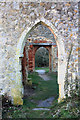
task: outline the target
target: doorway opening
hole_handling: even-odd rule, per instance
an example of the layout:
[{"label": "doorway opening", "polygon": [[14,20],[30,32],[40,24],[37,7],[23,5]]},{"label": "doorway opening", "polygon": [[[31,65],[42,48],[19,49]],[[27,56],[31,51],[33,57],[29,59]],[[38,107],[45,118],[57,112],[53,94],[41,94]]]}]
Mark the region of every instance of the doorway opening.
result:
[{"label": "doorway opening", "polygon": [[44,48],[46,47],[41,47],[36,51],[35,56],[35,70],[40,69],[45,69],[48,73],[49,71],[49,53],[48,49]]},{"label": "doorway opening", "polygon": [[[55,53],[57,56],[57,52],[55,50],[57,47],[54,36],[49,29],[40,22],[41,23],[31,31],[28,38],[26,39],[26,43],[24,49],[23,66],[22,64],[23,68],[24,88],[24,101],[27,97],[28,100],[28,98],[34,101],[35,98],[38,103],[41,99],[44,100],[50,98],[51,100],[56,98],[57,97],[58,99],[59,93],[57,81],[57,73],[55,71],[55,66],[54,68],[55,60]],[[28,76],[26,75],[26,71],[27,69]],[[27,43],[28,40],[28,45]],[[58,65],[58,60],[57,63]],[[40,95],[39,93],[40,91]],[[36,97],[37,95],[37,99]]]},{"label": "doorway opening", "polygon": [[[47,20],[43,18],[39,19],[41,20],[36,20],[33,26],[32,24],[30,28],[25,30],[19,40],[19,42],[17,46],[16,59],[16,64],[17,62],[16,67],[16,80],[21,86],[21,81],[19,80],[22,80],[22,74],[20,69],[21,67],[20,58],[24,57],[23,56],[23,52],[26,42],[28,47],[28,41],[29,35],[34,29],[35,28],[39,25],[41,24],[45,26],[51,31],[55,38],[56,43],[58,47],[58,76],[59,92],[59,100],[60,102],[62,98],[63,99],[65,95],[64,94],[64,82],[66,70],[66,61],[65,57],[66,59],[65,54],[66,56],[65,51],[65,47],[63,41],[63,39],[53,24]],[[52,61],[51,63],[53,63]],[[27,52],[28,54],[28,51]]]}]

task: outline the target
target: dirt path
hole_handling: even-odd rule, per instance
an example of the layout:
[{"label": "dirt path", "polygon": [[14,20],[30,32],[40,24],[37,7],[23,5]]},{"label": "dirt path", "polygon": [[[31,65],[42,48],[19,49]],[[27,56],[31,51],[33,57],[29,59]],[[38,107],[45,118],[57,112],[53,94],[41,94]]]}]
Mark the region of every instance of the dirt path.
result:
[{"label": "dirt path", "polygon": [[[53,95],[52,97],[46,98],[48,99],[40,100],[36,101],[31,99],[30,101],[37,104],[37,106],[36,107],[38,108],[33,108],[32,110],[51,110],[46,107],[50,107],[51,106],[53,101],[55,98]],[[46,72],[45,74],[45,70],[36,70],[36,71],[41,78],[45,81],[52,80],[52,79]],[[31,96],[31,95],[31,91],[30,91],[26,89],[26,90],[25,94],[30,93],[27,95]],[[32,94],[36,94],[34,93],[32,93]]]},{"label": "dirt path", "polygon": [[[43,100],[40,100],[37,106],[38,107],[47,107],[51,106],[54,99],[54,97],[49,97],[51,98],[46,99],[42,101]],[[51,79],[45,72],[45,70],[36,70],[37,73],[38,71],[39,76],[45,81],[51,80]],[[35,108],[32,110],[46,110],[48,109],[42,108]]]},{"label": "dirt path", "polygon": [[51,80],[51,78],[49,76],[45,74],[45,70],[36,70],[37,73],[38,71],[39,76],[45,81]]}]

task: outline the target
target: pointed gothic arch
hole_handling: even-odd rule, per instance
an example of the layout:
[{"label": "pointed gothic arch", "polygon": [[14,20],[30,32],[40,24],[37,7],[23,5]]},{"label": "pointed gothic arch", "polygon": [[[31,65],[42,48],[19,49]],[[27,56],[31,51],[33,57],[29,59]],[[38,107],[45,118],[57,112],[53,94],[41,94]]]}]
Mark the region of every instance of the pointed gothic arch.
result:
[{"label": "pointed gothic arch", "polygon": [[66,56],[65,47],[62,36],[61,36],[59,32],[55,27],[50,21],[43,18],[35,20],[35,23],[33,24],[31,24],[31,26],[26,28],[23,32],[17,44],[16,55],[16,83],[21,85],[22,83],[22,78],[21,67],[20,58],[24,57],[23,56],[23,52],[25,44],[29,34],[32,30],[34,30],[35,27],[41,23],[42,24],[49,28],[52,33],[54,34],[55,39],[58,49],[58,76],[59,92],[59,97],[58,101],[60,102],[65,96],[64,91],[64,83],[66,71]]}]

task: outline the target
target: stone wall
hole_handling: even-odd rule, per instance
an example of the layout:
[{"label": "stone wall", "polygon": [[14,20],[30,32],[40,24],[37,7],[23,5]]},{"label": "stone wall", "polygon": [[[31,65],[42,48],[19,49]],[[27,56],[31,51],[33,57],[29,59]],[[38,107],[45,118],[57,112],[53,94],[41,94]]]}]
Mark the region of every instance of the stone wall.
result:
[{"label": "stone wall", "polygon": [[41,24],[37,26],[29,35],[29,37],[33,37],[31,38],[38,37],[38,36],[45,37],[46,38],[54,41],[55,44],[56,42],[54,36],[49,29],[45,26]]},{"label": "stone wall", "polygon": [[[69,62],[68,71],[68,80],[71,80],[71,75],[74,82],[76,76],[78,73],[78,43],[77,39],[78,33],[78,3],[76,2],[50,2],[1,2],[0,5],[0,49],[1,47],[0,53],[1,57],[0,61],[0,70],[1,68],[0,77],[0,94],[5,94],[6,92],[14,104],[23,104],[22,98],[23,94],[23,88],[21,79],[21,72],[20,74],[21,68],[20,61],[19,57],[23,57],[23,50],[25,42],[27,42],[28,41],[24,38],[28,38],[31,31],[32,30],[34,29],[34,24],[35,26],[37,25],[38,27],[38,21],[45,21],[41,23],[45,26],[45,22],[46,24],[46,25],[51,31],[54,35],[55,38],[58,39],[56,42],[58,46],[59,60],[59,65],[58,69],[59,73],[59,78],[58,82],[59,86],[59,97],[61,100],[64,96],[64,79],[65,73],[62,72],[67,63],[67,59],[70,51],[71,44],[73,44],[73,47]],[[61,83],[61,78],[63,79],[62,81]],[[67,69],[65,68],[64,72]],[[61,63],[65,63],[64,65]]]}]

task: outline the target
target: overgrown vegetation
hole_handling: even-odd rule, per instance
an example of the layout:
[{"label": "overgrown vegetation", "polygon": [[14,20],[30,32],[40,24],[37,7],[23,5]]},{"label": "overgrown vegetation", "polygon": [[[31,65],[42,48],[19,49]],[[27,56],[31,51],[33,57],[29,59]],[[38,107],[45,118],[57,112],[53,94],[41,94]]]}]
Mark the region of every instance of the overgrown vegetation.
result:
[{"label": "overgrown vegetation", "polygon": [[[32,88],[30,85],[30,89],[33,89],[34,92],[33,93],[31,96],[27,96],[27,98],[24,98],[24,105],[22,106],[17,107],[15,106],[10,106],[9,108],[9,105],[6,109],[6,105],[3,109],[3,117],[18,118],[18,117],[21,118],[27,118],[25,117],[33,118],[38,117],[36,118],[41,117],[47,117],[47,116],[46,112],[48,111],[32,111],[33,108],[37,107],[37,102],[40,100],[44,100],[52,96],[54,96],[56,100],[58,97],[58,88],[57,79],[57,75],[52,73],[47,73],[50,77],[51,75],[51,80],[47,81],[45,81],[37,75],[39,74],[35,72],[30,74],[29,73],[29,78],[33,79],[32,80]],[[22,115],[24,112],[24,116]],[[45,113],[44,115],[42,114]]]},{"label": "overgrown vegetation", "polygon": [[43,47],[40,47],[37,51],[35,55],[35,66],[38,67],[46,67],[44,66],[48,67],[49,65],[49,53],[47,49]]},{"label": "overgrown vegetation", "polygon": [[[51,112],[48,114],[52,114],[53,116],[53,118],[60,118],[58,119],[63,118],[76,118],[74,119],[78,118],[79,120],[80,116],[80,94],[77,95],[73,94],[73,96],[72,100],[71,100],[71,97],[68,97],[66,100],[65,98],[63,102],[58,104],[57,102],[55,105],[55,101],[54,101]],[[73,100],[73,102],[70,101],[72,101]]]},{"label": "overgrown vegetation", "polygon": [[[52,77],[53,79],[54,80],[44,81],[39,77],[37,73],[33,73],[29,75],[29,78],[33,79],[32,80],[32,88],[34,92],[33,93],[31,96],[27,96],[27,98],[24,98],[24,102],[23,106],[14,106],[10,104],[12,103],[8,102],[3,106],[3,118],[27,118],[25,119],[30,118],[54,118],[54,119],[56,118],[60,120],[62,118],[67,119],[65,118],[69,118],[73,119],[71,118],[79,119],[80,115],[80,94],[79,90],[77,95],[73,94],[73,97],[71,98],[72,97],[65,99],[64,100],[62,103],[58,103],[58,88],[57,79],[57,75],[52,73],[45,73]],[[55,100],[53,102],[52,106],[48,107],[50,110],[51,111],[43,111],[45,110],[37,111],[33,111],[32,109],[37,107],[37,102],[42,99],[43,100],[52,96],[55,96]],[[71,104],[72,99],[73,101]],[[6,103],[6,99],[5,102]]]}]

